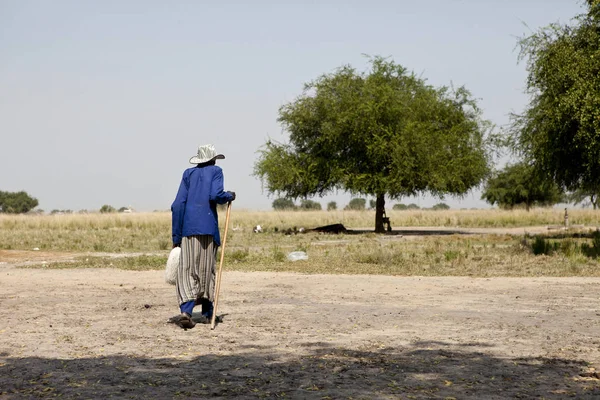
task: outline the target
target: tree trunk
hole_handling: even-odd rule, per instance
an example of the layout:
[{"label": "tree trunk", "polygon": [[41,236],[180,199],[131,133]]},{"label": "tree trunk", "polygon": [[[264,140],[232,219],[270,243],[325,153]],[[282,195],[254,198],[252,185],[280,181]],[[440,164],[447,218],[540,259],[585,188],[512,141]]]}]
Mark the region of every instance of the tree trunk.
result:
[{"label": "tree trunk", "polygon": [[383,217],[385,208],[385,203],[384,194],[378,194],[376,200],[376,204],[375,227],[375,233],[385,233],[384,223],[383,222]]}]

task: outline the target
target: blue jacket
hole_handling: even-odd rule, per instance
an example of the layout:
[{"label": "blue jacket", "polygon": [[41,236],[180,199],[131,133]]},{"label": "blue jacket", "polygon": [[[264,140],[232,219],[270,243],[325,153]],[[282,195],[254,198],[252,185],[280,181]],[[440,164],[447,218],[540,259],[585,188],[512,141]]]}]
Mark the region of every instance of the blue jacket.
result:
[{"label": "blue jacket", "polygon": [[187,236],[207,234],[212,235],[216,244],[220,246],[220,237],[216,205],[226,203],[234,197],[229,193],[224,191],[223,174],[222,169],[214,164],[202,167],[193,167],[186,170],[183,174],[182,180],[176,197],[171,207],[172,215],[172,238],[174,244],[180,244],[183,236]]}]

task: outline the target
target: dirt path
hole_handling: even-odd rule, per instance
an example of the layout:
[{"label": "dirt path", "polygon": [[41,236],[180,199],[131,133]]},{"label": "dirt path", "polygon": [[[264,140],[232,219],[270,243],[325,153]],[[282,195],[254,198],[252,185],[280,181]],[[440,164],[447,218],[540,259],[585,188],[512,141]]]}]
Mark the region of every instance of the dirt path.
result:
[{"label": "dirt path", "polygon": [[224,273],[220,311],[225,320],[213,331],[203,324],[187,332],[165,321],[177,312],[174,288],[163,283],[161,271],[135,272],[107,269],[85,270],[50,270],[18,269],[6,262],[0,266],[0,398],[31,398],[60,396],[64,398],[172,398],[180,396],[225,398],[374,399],[483,399],[533,398],[560,399],[571,396],[581,399],[600,399],[600,377],[592,367],[600,365],[600,279],[582,278],[544,279],[493,279],[307,275],[283,273]]}]

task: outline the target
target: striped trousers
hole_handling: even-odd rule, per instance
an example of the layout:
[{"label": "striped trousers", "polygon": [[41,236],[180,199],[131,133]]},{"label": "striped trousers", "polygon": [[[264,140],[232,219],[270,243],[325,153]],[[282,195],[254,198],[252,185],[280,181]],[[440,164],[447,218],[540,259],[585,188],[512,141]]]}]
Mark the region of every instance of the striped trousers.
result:
[{"label": "striped trousers", "polygon": [[196,235],[182,238],[180,262],[176,282],[176,288],[179,305],[191,301],[197,301],[197,305],[203,297],[204,298],[214,302],[215,280],[215,268],[217,249],[212,235]]}]

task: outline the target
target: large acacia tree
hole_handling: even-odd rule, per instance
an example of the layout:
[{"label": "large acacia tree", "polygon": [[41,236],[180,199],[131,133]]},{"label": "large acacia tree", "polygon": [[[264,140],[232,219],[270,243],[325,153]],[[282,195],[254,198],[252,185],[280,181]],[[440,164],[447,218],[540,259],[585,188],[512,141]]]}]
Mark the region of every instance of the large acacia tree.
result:
[{"label": "large acacia tree", "polygon": [[512,128],[515,149],[545,175],[567,190],[596,193],[600,185],[600,0],[587,0],[588,13],[579,16],[569,25],[552,24],[520,40],[521,58],[526,60],[528,73],[527,91],[532,99],[523,114],[514,116]]},{"label": "large acacia tree", "polygon": [[484,136],[489,124],[482,120],[475,101],[466,89],[435,88],[400,65],[379,57],[370,60],[370,70],[361,73],[349,66],[344,66],[305,85],[303,93],[296,99],[280,108],[278,120],[289,134],[289,143],[281,143],[269,140],[261,150],[255,166],[255,175],[261,178],[268,191],[293,198],[324,195],[333,190],[343,190],[355,194],[371,195],[376,198],[375,231],[384,232],[383,217],[386,195],[392,199],[429,192],[440,197],[447,194],[462,195],[481,182],[489,170],[489,159]]}]

